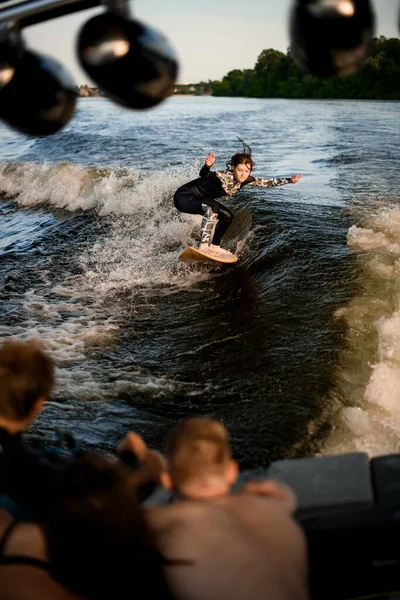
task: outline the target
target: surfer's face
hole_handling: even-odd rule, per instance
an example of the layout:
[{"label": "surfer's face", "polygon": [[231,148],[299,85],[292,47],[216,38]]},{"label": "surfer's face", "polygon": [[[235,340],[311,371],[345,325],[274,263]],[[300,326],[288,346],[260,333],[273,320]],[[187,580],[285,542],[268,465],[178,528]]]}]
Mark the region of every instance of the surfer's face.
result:
[{"label": "surfer's face", "polygon": [[251,168],[245,163],[241,163],[233,167],[233,170],[234,176],[236,180],[237,181],[241,183],[245,181],[249,176],[251,172]]}]

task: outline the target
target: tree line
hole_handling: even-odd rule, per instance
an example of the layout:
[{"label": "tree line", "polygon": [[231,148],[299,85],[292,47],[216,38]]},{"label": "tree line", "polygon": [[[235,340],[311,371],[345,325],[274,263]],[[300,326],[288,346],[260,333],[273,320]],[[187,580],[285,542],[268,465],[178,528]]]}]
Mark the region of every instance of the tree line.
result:
[{"label": "tree line", "polygon": [[303,71],[292,56],[289,48],[286,54],[273,49],[262,50],[253,69],[232,70],[219,81],[201,82],[192,86],[198,94],[211,94],[215,96],[226,96],[268,98],[319,98],[376,99],[400,100],[400,39],[380,37],[374,38],[371,53],[360,70],[354,75],[343,78],[317,78]]}]

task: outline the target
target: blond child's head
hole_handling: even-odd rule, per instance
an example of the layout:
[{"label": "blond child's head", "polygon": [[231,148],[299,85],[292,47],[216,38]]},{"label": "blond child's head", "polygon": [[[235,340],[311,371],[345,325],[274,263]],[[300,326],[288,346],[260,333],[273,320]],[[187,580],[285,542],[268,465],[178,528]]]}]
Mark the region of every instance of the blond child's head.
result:
[{"label": "blond child's head", "polygon": [[0,425],[15,433],[24,430],[37,416],[53,390],[55,385],[54,363],[51,357],[46,354],[38,340],[24,340],[9,338],[2,341],[0,348]]},{"label": "blond child's head", "polygon": [[238,474],[238,465],[232,458],[228,432],[222,423],[215,419],[203,417],[196,417],[185,420],[174,427],[169,436],[167,443],[166,454],[168,465],[168,471],[163,474],[162,481],[164,486],[174,491],[179,498],[204,500],[211,499],[228,493]]}]

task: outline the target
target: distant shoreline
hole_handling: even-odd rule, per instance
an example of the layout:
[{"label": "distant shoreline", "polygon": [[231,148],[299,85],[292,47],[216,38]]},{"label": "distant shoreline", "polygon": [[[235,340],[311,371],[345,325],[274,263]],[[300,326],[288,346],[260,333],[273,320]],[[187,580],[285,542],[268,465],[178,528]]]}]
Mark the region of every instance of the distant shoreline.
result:
[{"label": "distant shoreline", "polygon": [[[322,99],[377,100],[400,101],[400,39],[381,36],[374,39],[369,55],[357,72],[347,77],[318,77],[307,72],[301,68],[288,49],[287,54],[270,48],[262,51],[252,69],[235,69],[229,72],[221,80],[183,84],[173,84],[171,96],[211,96],[215,97],[264,98],[318,100]],[[76,88],[78,97],[105,97],[98,88],[85,85]]]},{"label": "distant shoreline", "polygon": [[[221,98],[240,99],[263,100],[273,100],[277,101],[282,100],[288,100],[309,102],[314,101],[331,101],[368,102],[385,102],[396,103],[400,102],[400,99],[376,98],[349,98],[341,97],[335,98],[325,97],[315,98],[311,97],[307,98],[274,97],[264,97],[238,96],[221,96],[205,94],[173,94],[165,99],[171,98],[188,97],[198,98],[203,97]],[[104,95],[98,96],[77,96],[81,99],[106,99],[112,101],[110,97]]]}]

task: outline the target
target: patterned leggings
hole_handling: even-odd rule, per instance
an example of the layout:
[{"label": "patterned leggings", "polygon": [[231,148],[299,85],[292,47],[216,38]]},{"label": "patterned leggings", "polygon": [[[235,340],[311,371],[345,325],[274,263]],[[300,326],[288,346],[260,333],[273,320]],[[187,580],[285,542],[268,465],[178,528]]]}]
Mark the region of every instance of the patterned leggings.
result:
[{"label": "patterned leggings", "polygon": [[[204,198],[189,191],[180,188],[175,192],[174,199],[175,207],[181,212],[193,214],[203,215],[202,228],[202,243],[203,237],[207,237],[209,232],[209,238],[204,240],[215,245],[219,245],[223,237],[233,220],[234,216],[232,211],[217,200],[210,198]],[[215,218],[211,213],[217,214],[217,219],[215,223]]]}]

